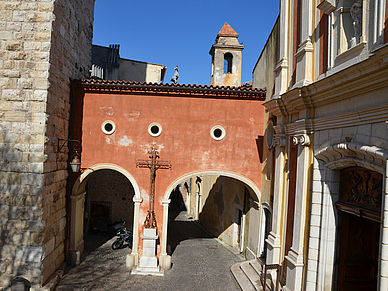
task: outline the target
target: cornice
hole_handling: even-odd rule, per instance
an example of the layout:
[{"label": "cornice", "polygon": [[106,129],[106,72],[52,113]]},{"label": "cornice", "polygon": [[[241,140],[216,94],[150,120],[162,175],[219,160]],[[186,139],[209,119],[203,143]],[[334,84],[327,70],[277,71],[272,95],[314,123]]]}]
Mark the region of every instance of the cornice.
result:
[{"label": "cornice", "polygon": [[364,125],[368,123],[373,123],[384,122],[388,119],[387,115],[388,109],[388,105],[384,105],[348,113],[332,116],[332,115],[314,119],[313,122],[313,126],[315,131],[321,130],[325,130],[329,128],[333,129],[336,128],[341,128],[349,126],[353,126]]},{"label": "cornice", "polygon": [[231,44],[233,45],[225,44],[214,44],[213,43],[212,48],[217,49],[231,49],[238,50],[242,50],[246,47],[243,45],[235,45]]},{"label": "cornice", "polygon": [[166,95],[170,97],[185,97],[204,98],[227,99],[239,99],[264,101],[266,96],[266,90],[257,88],[246,87],[242,86],[238,87],[210,86],[204,85],[168,84],[164,84],[140,82],[101,80],[88,79],[86,80],[78,80],[74,81],[75,87],[86,92],[119,93],[124,93],[150,95],[157,95],[161,96]]},{"label": "cornice", "polygon": [[[331,75],[299,88],[294,88],[282,94],[277,99],[272,99],[264,103],[265,108],[274,114],[278,115],[280,111],[286,111],[290,113],[299,111],[304,108],[317,108],[324,105],[333,103],[372,91],[371,89],[376,90],[387,87],[388,81],[388,46],[385,46],[371,53],[369,58],[365,60],[339,71]],[[276,108],[282,105],[282,109]]]}]

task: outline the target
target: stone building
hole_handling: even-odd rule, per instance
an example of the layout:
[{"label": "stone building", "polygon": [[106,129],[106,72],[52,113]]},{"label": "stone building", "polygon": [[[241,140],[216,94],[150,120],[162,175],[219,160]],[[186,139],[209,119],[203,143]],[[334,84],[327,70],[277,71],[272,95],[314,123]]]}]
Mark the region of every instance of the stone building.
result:
[{"label": "stone building", "polygon": [[[264,153],[263,169],[267,169],[262,181],[267,193],[263,193],[271,207],[271,230],[266,241],[266,265],[280,265],[279,271],[269,271],[272,279],[265,282],[274,287],[277,277],[283,290],[388,290],[388,227],[388,186],[388,126],[387,122],[388,110],[388,45],[388,3],[384,0],[345,0],[335,1],[281,0],[279,18],[254,71],[253,85],[269,88],[264,106],[268,112],[265,137],[267,149]],[[273,72],[273,78],[266,78],[263,73]]]},{"label": "stone building", "polygon": [[71,128],[70,108],[72,107],[71,80],[89,76],[93,25],[94,0],[56,1],[13,1],[1,0],[0,8],[0,160],[0,287],[7,287],[14,276],[21,275],[32,282],[33,286],[42,286],[65,259],[68,235],[66,219],[66,185],[68,176],[67,163],[67,145],[59,153],[58,148],[58,139],[67,139]]},{"label": "stone building", "polygon": [[[158,271],[170,268],[170,252],[168,246],[168,221],[170,197],[178,185],[187,185],[189,191],[184,192],[188,213],[195,209],[195,215],[212,233],[249,256],[256,257],[263,252],[264,236],[259,231],[261,191],[260,182],[264,108],[264,90],[241,87],[241,46],[237,41],[237,33],[226,23],[216,40],[224,39],[226,44],[213,45],[214,60],[221,55],[223,61],[212,63],[216,71],[233,66],[229,76],[215,86],[140,83],[136,82],[88,79],[92,53],[92,32],[94,1],[78,1],[69,3],[64,1],[49,2],[1,1],[0,40],[1,137],[0,216],[0,287],[9,287],[11,278],[20,275],[31,281],[35,289],[50,289],[58,278],[55,272],[65,260],[78,265],[83,250],[84,234],[101,218],[111,222],[123,218],[134,232],[132,253],[127,256],[127,267],[139,266],[134,271],[144,271],[142,261],[156,262],[156,266],[146,266],[146,273],[153,267]],[[150,199],[148,173],[136,167],[135,159],[145,159],[153,144],[157,147],[161,156],[172,163],[172,171],[159,170],[155,198],[155,214],[158,227],[155,233],[158,239],[150,259],[144,250],[143,241],[147,238],[144,224]],[[126,66],[126,59],[121,64],[117,47],[113,46],[107,50],[112,53],[113,61],[107,64],[110,78],[120,78],[120,69],[116,70],[116,64]],[[81,158],[82,174],[70,172],[69,162],[76,155]],[[156,77],[158,82],[163,80],[164,67],[159,65]],[[191,177],[194,182],[190,186],[186,183]],[[233,55],[230,63],[227,54]]]},{"label": "stone building", "polygon": [[92,45],[92,68],[91,77],[108,80],[121,80],[142,82],[159,83],[164,81],[166,70],[166,66],[139,61],[121,58],[119,52],[120,45],[111,45],[107,47],[96,45]]},{"label": "stone building", "polygon": [[[249,227],[248,221],[252,216],[252,224],[257,223],[259,213],[255,209],[260,202],[260,158],[261,146],[258,142],[263,134],[262,122],[264,109],[262,105],[264,91],[245,87],[221,87],[190,85],[138,83],[134,82],[98,80],[80,80],[75,86],[77,105],[75,115],[79,117],[75,125],[74,138],[82,142],[82,173],[76,180],[71,193],[72,210],[71,215],[70,251],[76,263],[84,247],[84,214],[85,196],[89,195],[87,185],[92,185],[90,180],[102,170],[114,171],[125,176],[134,189],[132,214],[134,223],[128,226],[134,233],[133,248],[127,259],[127,266],[141,268],[142,258],[145,254],[143,246],[147,229],[154,229],[159,238],[152,255],[152,259],[158,257],[159,265],[149,266],[140,270],[149,273],[158,273],[170,267],[170,253],[167,246],[169,206],[176,199],[196,201],[195,214],[212,233],[231,245],[245,252],[247,247],[251,245],[252,252],[258,252],[258,225]],[[155,187],[154,210],[157,227],[144,227],[150,204],[150,170],[137,167],[135,160],[146,160],[154,144],[162,160],[166,160],[172,165],[172,169],[158,170]],[[107,213],[113,213],[114,202],[122,197],[111,197],[110,201],[105,201],[105,206],[113,208]],[[99,175],[99,179],[108,183],[110,178]],[[247,224],[243,226],[241,220],[243,216],[247,216]],[[246,236],[246,244],[240,243],[242,236]],[[178,185],[182,185],[179,194],[175,191]],[[122,192],[123,197],[130,197],[128,193]],[[184,197],[174,197],[175,193]],[[191,213],[189,205],[186,210]],[[191,180],[196,183],[186,183]]]},{"label": "stone building", "polygon": [[209,53],[212,57],[211,76],[210,84],[213,85],[235,86],[237,87],[241,85],[241,71],[242,51],[245,47],[238,42],[238,33],[227,23],[225,23],[219,32],[217,36],[214,44],[213,44]]}]

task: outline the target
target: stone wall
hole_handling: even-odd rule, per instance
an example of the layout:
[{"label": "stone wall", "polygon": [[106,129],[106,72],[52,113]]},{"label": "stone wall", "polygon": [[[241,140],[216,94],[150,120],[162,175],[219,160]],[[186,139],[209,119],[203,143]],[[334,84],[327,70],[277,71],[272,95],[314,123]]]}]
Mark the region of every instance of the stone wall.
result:
[{"label": "stone wall", "polygon": [[36,285],[42,285],[64,260],[66,201],[67,159],[66,146],[63,153],[58,154],[57,138],[68,138],[68,128],[70,104],[70,78],[78,78],[87,77],[90,64],[94,0],[58,1],[42,1],[0,1],[0,91],[0,195],[0,283],[0,287],[9,286],[9,280],[16,275],[22,275]]},{"label": "stone wall", "polygon": [[[87,204],[86,208],[87,208],[89,219],[88,223],[89,229],[87,229],[87,225],[84,226],[86,231],[90,231],[96,225],[97,221],[104,225],[122,220],[126,222],[126,229],[133,230],[133,205],[134,189],[128,178],[118,172],[111,170],[99,170],[92,174],[86,187],[87,191],[86,197]],[[105,213],[100,212],[98,207],[93,208],[93,204],[101,204],[99,203],[108,205],[110,212],[109,219],[104,219],[107,217],[100,215]]]},{"label": "stone wall", "polygon": [[[270,73],[274,71],[277,60],[278,41],[279,39],[278,28],[279,19],[277,19],[258,60],[253,70],[252,77],[252,84],[253,88],[267,88],[266,96],[266,100],[270,100],[270,99],[274,92],[274,74]],[[271,183],[275,161],[273,159],[273,150],[269,149],[272,143],[273,133],[272,124],[268,119],[273,116],[266,112],[264,117],[265,123],[265,130],[263,146],[263,156],[262,161],[263,165],[262,172],[262,185],[261,190],[263,195],[262,202],[267,202],[272,206],[271,196],[273,196],[271,189],[272,185]]]}]

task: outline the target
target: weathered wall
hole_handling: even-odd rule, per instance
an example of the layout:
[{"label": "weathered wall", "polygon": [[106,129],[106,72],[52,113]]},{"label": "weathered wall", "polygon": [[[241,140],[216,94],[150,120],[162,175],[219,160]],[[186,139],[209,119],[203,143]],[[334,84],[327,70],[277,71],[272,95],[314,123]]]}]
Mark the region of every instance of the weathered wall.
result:
[{"label": "weathered wall", "polygon": [[[214,69],[213,74],[211,80],[211,84],[223,86],[241,86],[241,72],[242,54],[241,50],[234,50],[233,48],[229,49],[215,49],[214,56]],[[233,55],[232,66],[232,73],[224,73],[224,56],[227,52]]]},{"label": "weathered wall", "polygon": [[[275,23],[275,24],[268,38],[264,48],[253,70],[252,78],[253,82],[252,84],[253,88],[267,88],[266,100],[269,100],[273,94],[274,78],[273,72],[277,61],[278,37],[278,26],[279,18]],[[273,155],[273,151],[269,150],[270,142],[273,134],[271,124],[268,128],[269,113],[265,112],[264,123],[265,128],[263,154],[262,186],[261,190],[263,195],[262,200],[272,204],[271,199],[271,181],[274,164]]]},{"label": "weathered wall", "polygon": [[[258,100],[230,99],[218,99],[209,97],[197,98],[182,96],[177,97],[167,94],[153,95],[129,93],[109,93],[87,92],[83,98],[82,142],[83,146],[82,167],[87,168],[100,163],[107,163],[117,165],[127,170],[138,183],[143,201],[140,206],[139,228],[141,233],[148,206],[149,194],[149,170],[136,168],[135,159],[148,159],[152,143],[156,143],[162,160],[170,160],[172,164],[172,170],[158,170],[156,180],[156,189],[155,210],[158,221],[158,232],[162,233],[162,224],[163,210],[161,202],[168,187],[181,176],[200,170],[221,170],[228,171],[245,176],[260,187],[260,178],[261,168],[259,156],[259,152],[261,145],[257,143],[258,136],[263,134],[263,113],[262,101]],[[211,138],[210,131],[214,125],[222,125],[226,132],[225,138],[218,141]],[[162,128],[161,136],[153,137],[148,132],[148,126],[154,122],[158,122]],[[115,123],[116,129],[113,134],[105,134],[101,129],[102,124],[109,119]]]},{"label": "weathered wall", "polygon": [[[132,185],[124,175],[112,170],[99,170],[92,174],[87,185],[87,203],[106,202],[111,203],[111,212],[110,219],[103,223],[111,223],[122,220],[126,222],[127,229],[132,229],[133,223],[133,202],[134,190]],[[89,204],[89,220],[93,215],[92,210]],[[90,226],[93,227],[93,221],[90,221]],[[98,215],[98,213],[94,213],[94,215]]]},{"label": "weathered wall", "polygon": [[159,83],[164,81],[166,67],[162,65],[127,59],[119,57],[118,50],[120,48],[114,48],[117,53],[117,63],[113,64],[109,63],[109,56],[113,48],[96,45],[92,45],[92,64],[96,65],[104,69],[104,79],[109,80],[122,80],[131,81],[146,82]]},{"label": "weathered wall", "polygon": [[119,68],[119,80],[127,80],[132,81],[147,82],[158,83],[162,81],[162,70],[166,68],[160,65],[152,64],[144,62],[135,61],[124,59],[120,59],[119,62],[120,67]]},{"label": "weathered wall", "polygon": [[[242,223],[239,219],[243,213],[245,185],[242,183],[232,178],[212,176],[203,177],[204,192],[202,193],[203,201],[202,211],[200,215],[200,221],[210,233],[219,238],[227,244],[239,249],[237,225]],[[238,210],[242,211],[239,218]]]},{"label": "weathered wall", "polygon": [[90,55],[94,4],[94,0],[62,1],[0,1],[0,117],[0,156],[2,161],[0,171],[0,235],[0,286],[9,286],[9,280],[17,274],[24,276],[35,284],[41,285],[64,260],[66,178],[67,178],[66,164],[67,154],[57,154],[57,138],[68,138],[68,132],[70,87],[68,78],[79,78],[87,76],[90,64]]}]

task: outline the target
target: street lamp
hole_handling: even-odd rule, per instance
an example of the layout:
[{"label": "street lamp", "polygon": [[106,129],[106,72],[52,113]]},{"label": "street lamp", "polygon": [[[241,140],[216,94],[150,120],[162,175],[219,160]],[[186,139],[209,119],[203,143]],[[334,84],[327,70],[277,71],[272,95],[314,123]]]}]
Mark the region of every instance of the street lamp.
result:
[{"label": "street lamp", "polygon": [[[78,151],[81,151],[81,145],[80,141],[71,139],[64,139],[58,138],[58,152],[62,151],[61,150],[66,144],[73,143],[72,150],[75,152],[72,154],[72,158],[70,164],[73,173],[79,172],[81,164],[80,157],[80,153],[79,155]],[[62,144],[60,143],[63,142]]]}]

